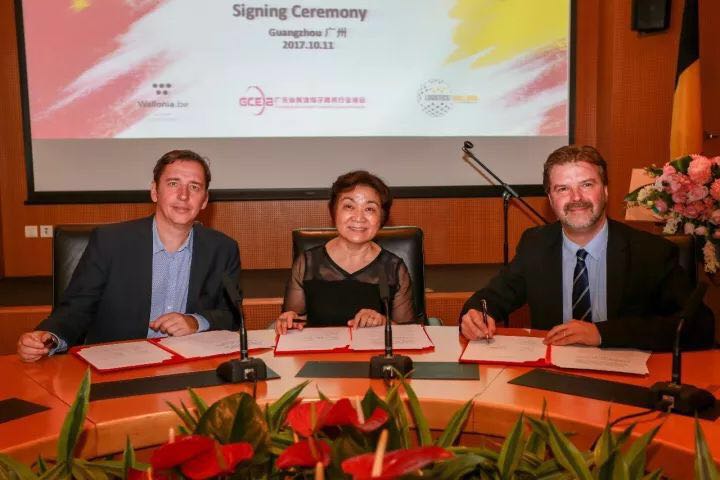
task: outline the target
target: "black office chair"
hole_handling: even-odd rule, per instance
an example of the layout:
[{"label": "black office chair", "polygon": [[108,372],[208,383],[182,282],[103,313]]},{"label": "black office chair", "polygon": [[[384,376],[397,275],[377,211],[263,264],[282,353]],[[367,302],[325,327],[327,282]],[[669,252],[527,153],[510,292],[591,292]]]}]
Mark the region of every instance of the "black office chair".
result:
[{"label": "black office chair", "polygon": [[[381,228],[374,239],[379,245],[403,259],[408,269],[412,284],[413,303],[420,323],[427,325],[442,325],[438,318],[428,319],[426,312],[425,297],[424,264],[423,233],[420,228],[412,226],[395,226]],[[323,244],[337,235],[337,230],[333,228],[303,228],[292,231],[293,253],[294,259],[299,253],[316,246]]]},{"label": "black office chair", "polygon": [[674,243],[678,248],[678,262],[684,269],[688,276],[690,283],[693,287],[697,285],[699,280],[698,273],[699,252],[695,236],[689,235],[675,234],[662,236]]},{"label": "black office chair", "polygon": [[60,301],[70,281],[79,261],[85,250],[92,232],[98,225],[59,225],[54,227],[53,244],[53,308],[55,308]]}]

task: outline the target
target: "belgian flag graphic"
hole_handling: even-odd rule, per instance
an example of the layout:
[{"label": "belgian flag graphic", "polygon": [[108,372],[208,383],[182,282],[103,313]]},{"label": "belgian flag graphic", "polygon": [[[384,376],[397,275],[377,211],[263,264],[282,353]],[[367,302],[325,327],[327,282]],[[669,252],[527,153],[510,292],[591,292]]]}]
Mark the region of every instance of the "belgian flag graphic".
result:
[{"label": "belgian flag graphic", "polygon": [[698,0],[686,0],[685,4],[679,45],[671,128],[670,149],[671,159],[693,153],[701,153],[703,145],[700,66],[699,49]]}]

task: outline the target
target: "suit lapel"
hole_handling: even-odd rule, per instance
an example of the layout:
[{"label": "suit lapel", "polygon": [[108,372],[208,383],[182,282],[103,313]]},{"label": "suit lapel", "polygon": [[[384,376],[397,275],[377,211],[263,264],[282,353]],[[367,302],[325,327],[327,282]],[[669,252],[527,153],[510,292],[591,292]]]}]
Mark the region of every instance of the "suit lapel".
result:
[{"label": "suit lapel", "polygon": [[562,237],[559,221],[550,229],[545,250],[542,255],[540,270],[546,278],[547,294],[547,299],[557,299],[557,301],[549,301],[543,303],[546,307],[543,317],[547,323],[543,328],[550,328],[555,325],[562,323],[563,313],[562,268]]},{"label": "suit lapel", "polygon": [[186,307],[186,311],[194,311],[200,307],[194,304],[200,297],[200,289],[208,269],[209,260],[208,255],[211,250],[205,245],[206,241],[202,227],[197,224],[193,228],[193,248],[187,302]]},{"label": "suit lapel", "polygon": [[[141,228],[137,231],[140,238],[138,245],[141,245],[138,262],[138,270],[140,273],[135,284],[138,293],[136,298],[141,298],[145,299],[140,303],[140,311],[138,317],[149,322],[152,298],[152,289],[153,245],[152,226],[153,216],[146,218],[147,221],[140,224]],[[144,325],[142,331],[144,337],[148,327]]]},{"label": "suit lapel", "polygon": [[619,224],[608,219],[609,223],[607,253],[606,257],[607,265],[607,314],[608,318],[613,318],[617,316],[621,302],[624,289],[624,280],[628,259],[627,238]]}]

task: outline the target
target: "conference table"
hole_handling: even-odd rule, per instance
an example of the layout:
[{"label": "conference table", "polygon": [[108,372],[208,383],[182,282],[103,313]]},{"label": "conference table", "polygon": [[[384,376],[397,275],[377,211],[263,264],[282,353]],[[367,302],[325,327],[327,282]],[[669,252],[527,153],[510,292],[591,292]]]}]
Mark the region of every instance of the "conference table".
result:
[{"label": "conference table", "polygon": [[[608,419],[639,412],[642,408],[507,383],[533,368],[522,366],[483,365],[478,366],[479,380],[411,380],[432,429],[443,430],[453,413],[469,400],[474,399],[471,414],[464,428],[463,442],[489,439],[501,442],[521,413],[539,417],[545,400],[549,416],[563,431],[575,433],[573,440],[580,449],[587,449],[603,429]],[[52,457],[63,419],[74,399],[88,365],[74,355],[59,355],[29,364],[22,363],[15,355],[0,356],[0,369],[3,373],[3,381],[0,385],[0,400],[15,397],[49,407],[45,411],[0,423],[0,450],[28,463],[34,461],[38,454]],[[170,409],[166,402],[190,404],[190,395],[185,390],[127,396],[91,401],[78,453],[83,457],[90,458],[121,452],[128,436],[135,448],[153,447],[167,441],[168,430],[180,424],[180,420]],[[662,426],[648,454],[649,468],[662,467],[666,475],[676,479],[692,476],[694,449],[694,418],[673,414],[652,413],[632,420],[638,422],[633,435],[638,436],[658,425]],[[281,378],[258,382],[256,396],[261,404],[278,398],[289,389],[306,380],[295,375],[309,360],[332,361],[365,361],[373,354],[368,352],[334,353],[311,353],[276,356],[270,349],[257,353]],[[192,372],[209,371],[233,356],[223,356],[167,365],[138,368],[108,373],[92,372],[92,384]],[[387,387],[383,381],[364,378],[314,378],[301,395],[304,399],[318,399],[318,390],[330,398],[361,397],[369,387],[384,397]],[[720,385],[720,350],[683,353],[683,381],[715,392]],[[458,334],[457,327],[426,327],[435,346],[434,350],[408,354],[417,362],[453,362],[458,359],[464,345]],[[670,354],[652,354],[648,362],[649,376],[585,371],[567,373],[648,387],[659,380],[669,380],[672,359]],[[235,392],[252,392],[252,384],[222,384],[194,389],[208,404]],[[711,453],[716,461],[720,460],[720,422],[700,419]],[[528,330],[499,329],[500,334],[539,334]],[[619,423],[618,430],[626,427],[631,421]]]}]

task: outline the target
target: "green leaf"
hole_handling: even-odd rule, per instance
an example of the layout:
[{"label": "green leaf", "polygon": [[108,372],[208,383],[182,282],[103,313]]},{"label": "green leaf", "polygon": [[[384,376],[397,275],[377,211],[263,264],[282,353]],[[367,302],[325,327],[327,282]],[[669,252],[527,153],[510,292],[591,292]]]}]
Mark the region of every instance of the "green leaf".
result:
[{"label": "green leaf", "polygon": [[615,437],[615,448],[620,449],[625,445],[626,441],[630,438],[633,431],[636,425],[634,422],[627,427],[620,434]]},{"label": "green leaf", "polygon": [[[485,457],[473,454],[458,456],[435,464],[426,477],[438,480],[455,480],[461,478],[477,470],[491,472],[495,472],[495,463],[491,460]],[[477,477],[469,477],[472,478],[479,478]]]},{"label": "green leaf", "polygon": [[625,454],[625,460],[628,466],[628,470],[630,478],[639,478],[645,473],[646,455],[646,450],[659,430],[660,428],[660,424],[644,434],[635,441],[633,443]]},{"label": "green leaf", "polygon": [[36,476],[29,467],[5,454],[0,453],[0,478],[13,478],[13,476],[21,480],[38,478]]},{"label": "green leaf", "polygon": [[611,457],[615,450],[615,442],[610,428],[610,424],[607,422],[599,438],[597,439],[593,453],[594,462],[597,467],[602,467],[605,462]]},{"label": "green leaf", "polygon": [[320,400],[331,401],[319,388],[320,387],[316,385],[316,390],[318,394],[318,397]]},{"label": "green leaf", "polygon": [[536,458],[541,462],[545,461],[546,455],[547,445],[545,441],[540,434],[533,430],[529,435],[526,445],[525,449],[527,454],[529,454]]},{"label": "green leaf", "polygon": [[471,399],[461,408],[454,413],[445,429],[435,443],[438,446],[445,448],[449,447],[454,444],[457,439],[462,432],[462,430],[469,416],[474,401]]},{"label": "green leaf", "polygon": [[525,447],[523,436],[524,416],[521,412],[510,433],[506,438],[501,448],[498,463],[498,469],[503,479],[509,479],[513,476],[518,465]]},{"label": "green leaf", "polygon": [[682,173],[687,174],[689,165],[691,161],[691,157],[688,155],[686,156],[680,157],[670,162],[670,165],[674,167],[677,171]]},{"label": "green leaf", "polygon": [[59,462],[64,462],[69,465],[73,455],[79,436],[82,431],[88,407],[91,381],[90,370],[87,369],[79,388],[74,401],[64,421],[58,441],[58,453],[57,458]]},{"label": "green leaf", "polygon": [[194,431],[197,426],[197,421],[181,400],[181,407],[178,407],[169,401],[164,402],[170,407],[181,420],[186,428],[190,432]]},{"label": "green leaf", "polygon": [[402,399],[400,398],[399,389],[400,383],[396,383],[389,389],[385,400],[389,409],[388,411],[391,421],[387,423],[394,423],[396,424],[399,436],[400,448],[409,448],[411,445],[409,430],[409,423]]},{"label": "green leaf", "polygon": [[287,412],[295,402],[297,398],[310,381],[309,380],[299,384],[286,392],[277,400],[270,405],[267,410],[268,424],[270,431],[275,432],[281,428]]},{"label": "green leaf", "polygon": [[39,474],[43,474],[47,471],[48,467],[47,464],[41,455],[39,455],[38,458],[37,463]]},{"label": "green leaf", "polygon": [[108,475],[100,469],[95,469],[91,468],[89,463],[79,459],[74,459],[71,464],[71,473],[73,478],[79,480],[109,480]]},{"label": "green leaf", "polygon": [[403,378],[401,381],[408,398],[408,403],[410,412],[414,420],[418,439],[419,446],[427,446],[432,445],[432,439],[428,423],[417,396],[416,394],[407,380]]},{"label": "green leaf", "polygon": [[613,451],[600,468],[598,472],[598,480],[629,480],[629,475],[627,465],[619,451],[613,449]]},{"label": "green leaf", "polygon": [[244,392],[233,394],[219,400],[209,407],[205,414],[200,419],[195,433],[211,436],[222,444],[241,442],[249,442],[254,448],[256,457],[267,450],[269,439],[268,428],[262,412],[252,396]]},{"label": "green leaf", "polygon": [[129,436],[126,436],[126,443],[122,458],[123,468],[123,472],[126,478],[128,473],[134,466],[136,462],[134,449],[133,448]]},{"label": "green leaf", "polygon": [[197,411],[197,418],[200,418],[207,411],[208,407],[204,400],[191,388],[188,388],[188,392],[195,407]]},{"label": "green leaf", "polygon": [[578,450],[563,433],[559,431],[552,421],[548,420],[549,442],[552,451],[559,463],[569,472],[577,478],[581,480],[592,480],[592,476],[585,460],[582,455]]},{"label": "green leaf", "polygon": [[68,465],[64,462],[58,462],[51,468],[44,473],[39,477],[39,480],[52,480],[64,478],[69,478],[69,469]]},{"label": "green leaf", "polygon": [[545,442],[549,442],[549,429],[547,421],[543,420],[539,420],[532,417],[526,417],[526,418],[530,425],[533,432],[537,433]]},{"label": "green leaf", "polygon": [[718,477],[718,472],[712,456],[709,451],[705,438],[698,419],[696,416],[695,421],[695,480],[716,480]]},{"label": "green leaf", "polygon": [[564,475],[564,470],[562,466],[556,459],[552,458],[545,461],[536,469],[534,473],[537,478],[553,478],[559,473]]}]

